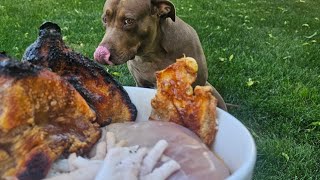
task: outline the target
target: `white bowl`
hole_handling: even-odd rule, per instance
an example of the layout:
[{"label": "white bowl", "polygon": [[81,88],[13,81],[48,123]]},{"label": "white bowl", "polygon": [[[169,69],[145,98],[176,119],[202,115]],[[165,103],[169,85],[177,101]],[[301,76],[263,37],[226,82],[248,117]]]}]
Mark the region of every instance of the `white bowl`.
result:
[{"label": "white bowl", "polygon": [[[252,176],[256,160],[256,148],[254,140],[250,133],[244,125],[238,120],[234,117],[228,113],[218,108],[217,109],[217,116],[219,123],[219,130],[217,134],[215,142],[212,148],[213,151],[223,160],[230,170],[232,174],[226,180],[247,180],[252,179]],[[124,86],[129,95],[132,101],[136,106],[138,110],[137,120],[147,120],[151,112],[151,99],[155,96],[155,91],[156,90],[152,89]]]}]

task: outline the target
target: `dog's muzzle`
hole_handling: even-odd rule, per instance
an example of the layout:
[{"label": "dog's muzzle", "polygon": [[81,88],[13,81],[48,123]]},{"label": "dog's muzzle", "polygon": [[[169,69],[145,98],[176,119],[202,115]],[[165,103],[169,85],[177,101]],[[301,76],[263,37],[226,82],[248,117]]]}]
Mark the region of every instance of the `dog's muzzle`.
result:
[{"label": "dog's muzzle", "polygon": [[110,61],[110,53],[109,49],[103,46],[98,46],[94,53],[94,59],[98,62],[102,64],[114,65],[115,64]]}]

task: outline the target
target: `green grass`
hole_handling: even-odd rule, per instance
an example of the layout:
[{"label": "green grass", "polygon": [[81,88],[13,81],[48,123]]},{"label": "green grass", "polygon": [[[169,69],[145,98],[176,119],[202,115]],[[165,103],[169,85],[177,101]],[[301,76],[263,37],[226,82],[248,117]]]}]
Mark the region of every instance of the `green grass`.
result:
[{"label": "green grass", "polygon": [[[249,0],[219,0],[211,1],[173,0],[176,6],[177,15],[194,27],[197,31],[201,40],[207,59],[209,68],[209,80],[219,91],[228,103],[239,105],[239,107],[231,107],[230,112],[247,126],[256,140],[258,155],[253,179],[320,179],[320,32],[320,0],[261,0],[257,1]],[[62,28],[66,43],[74,49],[92,58],[93,51],[103,36],[103,29],[100,17],[104,0],[95,1],[73,0],[68,1],[58,0],[29,0],[25,1],[11,0],[1,0],[0,7],[0,50],[4,50],[16,58],[20,59],[26,47],[36,39],[38,27],[43,21],[48,20],[58,23]],[[125,65],[109,68],[110,73],[119,72],[117,78],[123,85],[133,85],[134,83]]]}]

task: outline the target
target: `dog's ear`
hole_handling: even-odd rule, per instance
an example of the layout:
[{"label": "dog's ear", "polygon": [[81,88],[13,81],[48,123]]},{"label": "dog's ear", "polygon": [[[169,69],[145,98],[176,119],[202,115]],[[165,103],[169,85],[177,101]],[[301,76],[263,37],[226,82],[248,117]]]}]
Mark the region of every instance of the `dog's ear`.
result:
[{"label": "dog's ear", "polygon": [[176,13],[174,4],[168,0],[153,0],[151,1],[154,8],[153,9],[153,13],[158,15],[158,16],[162,18],[167,18],[169,17],[173,20],[171,21],[175,21]]}]

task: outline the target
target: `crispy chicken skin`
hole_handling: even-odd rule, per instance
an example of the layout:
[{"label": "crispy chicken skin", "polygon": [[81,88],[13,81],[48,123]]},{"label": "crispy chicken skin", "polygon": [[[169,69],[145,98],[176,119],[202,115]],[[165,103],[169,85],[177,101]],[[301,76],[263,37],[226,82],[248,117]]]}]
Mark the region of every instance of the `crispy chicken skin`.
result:
[{"label": "crispy chicken skin", "polygon": [[8,176],[12,176],[22,180],[31,180],[41,179],[45,177],[52,163],[63,154],[67,155],[73,152],[82,154],[88,151],[100,137],[100,131],[98,123],[93,123],[96,116],[84,99],[71,84],[56,74],[44,68],[33,65],[27,62],[23,63],[16,61],[3,58],[0,62],[0,163],[0,180]]},{"label": "crispy chicken skin", "polygon": [[156,73],[157,83],[157,90],[155,98],[152,99],[151,104],[153,109],[151,114],[150,119],[155,120],[170,121],[186,127],[198,135],[206,145],[211,145],[214,139],[217,130],[216,117],[216,108],[217,102],[216,98],[212,95],[211,86],[196,86],[194,90],[191,85],[195,80],[198,69],[198,65],[194,59],[186,56],[185,58],[177,59],[177,62],[171,65],[165,69]]},{"label": "crispy chicken skin", "polygon": [[34,64],[49,68],[54,72],[61,76],[73,85],[85,99],[90,106],[96,113],[97,117],[96,121],[102,126],[117,122],[134,121],[137,114],[136,108],[131,101],[127,93],[121,85],[97,63],[72,50],[65,45],[63,41],[60,27],[56,24],[50,22],[46,22],[41,26],[38,39],[31,45],[27,48],[22,61],[28,61]]}]

